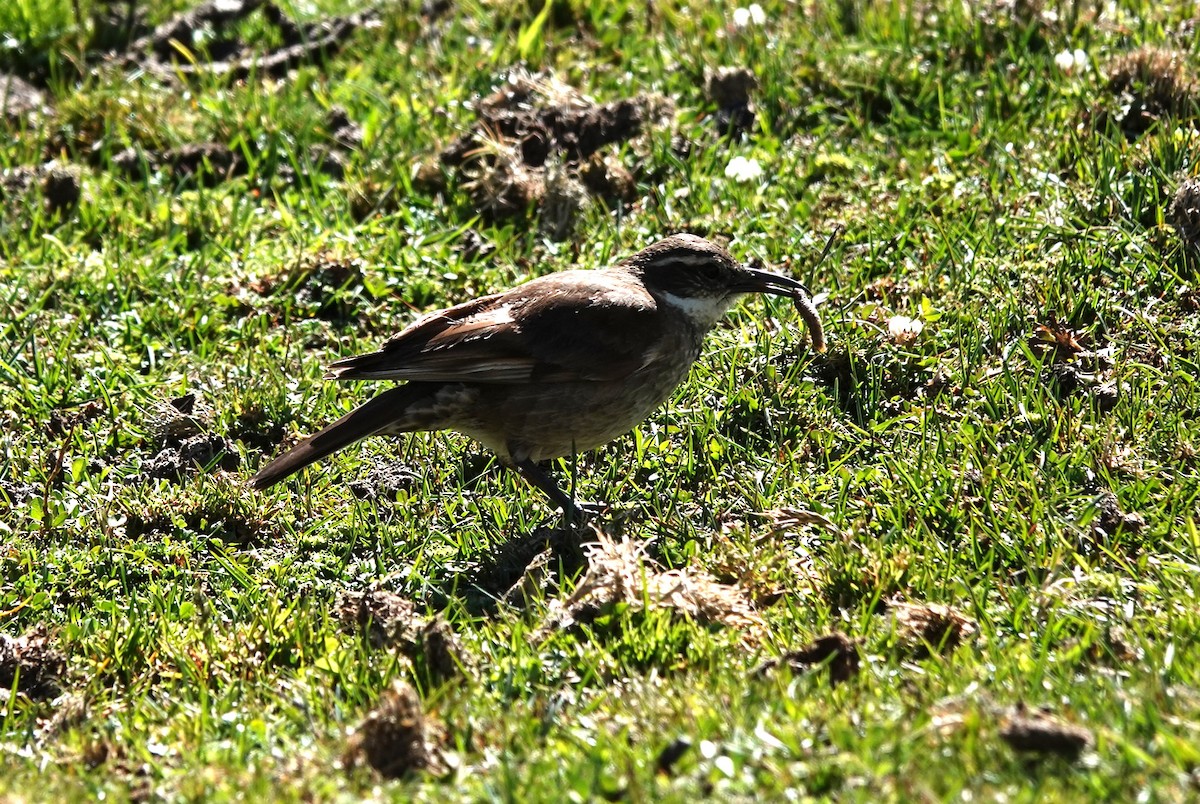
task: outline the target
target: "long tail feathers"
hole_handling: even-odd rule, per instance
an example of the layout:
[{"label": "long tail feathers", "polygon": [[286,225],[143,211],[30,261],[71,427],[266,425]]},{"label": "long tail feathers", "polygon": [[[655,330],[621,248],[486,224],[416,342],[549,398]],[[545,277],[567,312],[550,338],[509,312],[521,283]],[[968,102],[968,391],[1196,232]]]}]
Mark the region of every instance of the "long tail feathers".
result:
[{"label": "long tail feathers", "polygon": [[[268,488],[321,459],[368,436],[401,424],[407,409],[412,403],[428,394],[428,387],[415,384],[406,384],[380,393],[333,423],[297,444],[262,468],[248,483],[255,489]],[[402,432],[405,428],[400,426],[390,432]]]}]

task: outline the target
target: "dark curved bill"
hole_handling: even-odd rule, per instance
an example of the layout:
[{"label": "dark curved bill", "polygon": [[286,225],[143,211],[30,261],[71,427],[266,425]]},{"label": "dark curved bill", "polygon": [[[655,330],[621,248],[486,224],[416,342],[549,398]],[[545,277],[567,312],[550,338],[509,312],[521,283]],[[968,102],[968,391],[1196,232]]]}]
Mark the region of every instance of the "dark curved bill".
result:
[{"label": "dark curved bill", "polygon": [[826,343],[822,324],[813,303],[811,293],[803,283],[790,277],[762,270],[746,268],[746,283],[738,288],[738,292],[753,293],[765,293],[789,297],[794,300],[794,306],[808,328],[813,348],[820,353],[826,350]]},{"label": "dark curved bill", "polygon": [[750,268],[746,268],[744,273],[748,274],[746,285],[739,288],[739,292],[759,292],[796,298],[798,293],[811,299],[812,294],[804,284],[794,278],[768,271]]}]

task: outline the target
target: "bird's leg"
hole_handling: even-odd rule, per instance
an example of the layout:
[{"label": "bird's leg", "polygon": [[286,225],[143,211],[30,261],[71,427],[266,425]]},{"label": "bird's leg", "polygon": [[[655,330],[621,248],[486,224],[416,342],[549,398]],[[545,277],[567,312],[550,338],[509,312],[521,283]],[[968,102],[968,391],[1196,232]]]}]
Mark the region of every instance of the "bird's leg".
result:
[{"label": "bird's leg", "polygon": [[573,440],[570,458],[570,497],[575,504],[577,510],[588,518],[599,518],[609,511],[610,505],[603,502],[596,502],[578,501],[576,495],[578,476],[578,453]]},{"label": "bird's leg", "polygon": [[562,491],[554,480],[527,456],[519,460],[514,457],[512,461],[513,468],[532,485],[541,491],[556,505],[562,510],[568,524],[579,526],[583,525],[587,518],[594,516],[606,509],[606,505],[590,503],[577,504],[573,498]]}]

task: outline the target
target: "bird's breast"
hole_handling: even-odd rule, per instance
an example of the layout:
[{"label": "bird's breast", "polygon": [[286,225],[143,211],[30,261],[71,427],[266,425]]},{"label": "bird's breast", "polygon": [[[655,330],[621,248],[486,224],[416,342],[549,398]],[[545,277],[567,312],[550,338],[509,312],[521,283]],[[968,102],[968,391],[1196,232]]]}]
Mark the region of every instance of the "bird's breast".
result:
[{"label": "bird's breast", "polygon": [[594,449],[630,431],[666,401],[674,390],[686,377],[700,350],[700,343],[689,336],[651,356],[639,370],[617,380],[498,384],[480,384],[468,386],[472,404],[460,406],[461,417],[452,427],[474,438],[505,458],[529,457],[536,461]]}]

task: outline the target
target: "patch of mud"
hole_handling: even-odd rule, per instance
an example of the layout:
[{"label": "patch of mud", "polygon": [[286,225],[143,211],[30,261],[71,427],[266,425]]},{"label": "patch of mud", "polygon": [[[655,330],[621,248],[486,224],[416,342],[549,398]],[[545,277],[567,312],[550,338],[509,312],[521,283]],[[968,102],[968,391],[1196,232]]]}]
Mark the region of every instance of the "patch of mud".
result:
[{"label": "patch of mud", "polygon": [[51,700],[62,693],[62,680],[66,673],[67,665],[66,656],[54,645],[48,630],[43,626],[37,626],[18,638],[0,633],[0,689],[6,693],[15,687],[17,692],[37,701]]},{"label": "patch of mud", "polygon": [[420,699],[415,689],[397,680],[381,697],[375,709],[368,714],[349,739],[342,759],[344,767],[351,769],[365,764],[387,779],[400,779],[417,772],[443,773],[446,767],[435,737],[441,728],[429,720],[423,712]]},{"label": "patch of mud", "polygon": [[760,677],[764,676],[780,668],[786,668],[795,674],[805,673],[823,667],[828,667],[831,687],[854,678],[859,673],[861,660],[858,643],[843,633],[835,632],[821,637],[799,649],[787,652],[777,659],[768,660],[755,669],[754,675]]},{"label": "patch of mud", "polygon": [[477,119],[470,129],[440,153],[439,159],[466,191],[475,209],[489,220],[500,220],[542,210],[544,233],[562,240],[570,235],[574,219],[589,197],[600,197],[607,201],[631,199],[636,193],[636,182],[631,171],[602,158],[597,163],[592,159],[605,146],[628,142],[669,119],[672,105],[662,97],[645,95],[599,104],[549,74],[513,70],[493,93],[476,104]]}]

